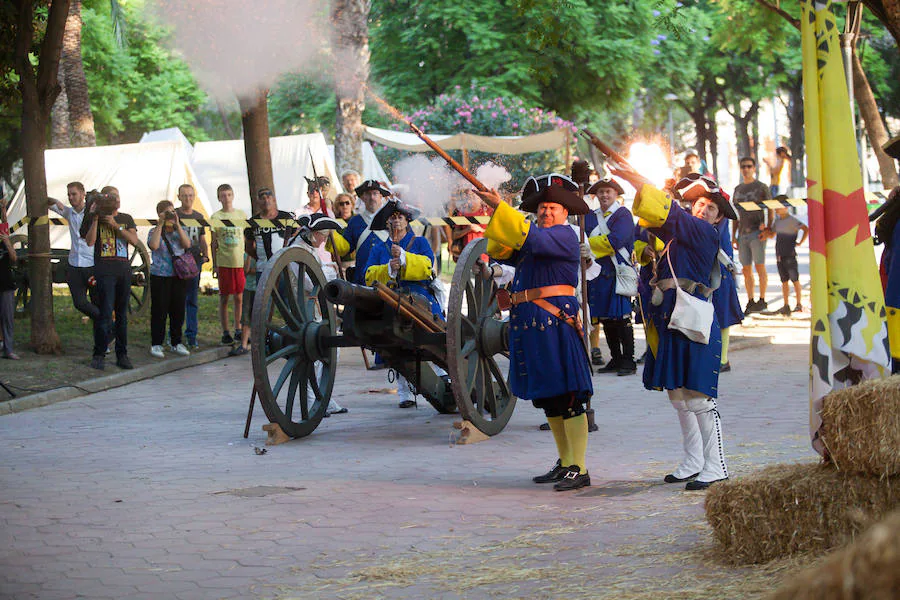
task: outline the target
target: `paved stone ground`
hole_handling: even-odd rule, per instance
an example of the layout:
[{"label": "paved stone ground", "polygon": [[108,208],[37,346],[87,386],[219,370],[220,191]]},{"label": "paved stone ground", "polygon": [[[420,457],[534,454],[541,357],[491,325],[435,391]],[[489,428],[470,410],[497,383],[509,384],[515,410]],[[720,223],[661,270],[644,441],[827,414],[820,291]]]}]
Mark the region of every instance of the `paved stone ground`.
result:
[{"label": "paved stone ground", "polygon": [[[660,482],[681,456],[677,419],[664,394],[644,391],[638,377],[595,376],[595,407],[601,431],[591,434],[588,462],[594,487],[563,495],[529,481],[556,460],[551,433],[537,431],[543,415],[522,402],[505,431],[486,442],[468,446],[450,445],[452,417],[437,415],[424,401],[419,409],[399,410],[394,395],[383,393],[385,372],[365,373],[358,352],[345,351],[334,395],[351,413],[328,418],[311,436],[255,454],[264,443],[262,411],[258,408],[249,441],[241,438],[251,383],[248,359],[228,359],[0,419],[0,598],[30,599],[405,598],[762,598],[795,565],[789,561],[751,568],[728,568],[716,554],[703,514],[703,495]],[[814,460],[807,438],[808,321],[755,318],[743,333],[776,335],[774,345],[732,352],[733,372],[722,375],[720,403],[730,470],[736,477],[768,463]]]}]

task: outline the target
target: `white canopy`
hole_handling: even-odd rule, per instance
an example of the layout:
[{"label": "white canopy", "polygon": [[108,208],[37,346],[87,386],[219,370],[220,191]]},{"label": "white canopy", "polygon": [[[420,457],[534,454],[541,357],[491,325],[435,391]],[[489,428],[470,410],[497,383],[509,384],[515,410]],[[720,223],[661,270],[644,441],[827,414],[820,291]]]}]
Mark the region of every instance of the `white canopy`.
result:
[{"label": "white canopy", "polygon": [[[364,141],[362,145],[363,171],[361,174],[363,180],[373,180],[385,182],[390,186],[392,184],[374,152],[371,143]],[[334,163],[334,145],[328,145],[329,153]]]},{"label": "white canopy", "polygon": [[166,129],[153,131],[144,133],[138,143],[144,143],[164,141],[176,141],[182,144],[185,148],[188,157],[191,158],[193,151],[193,146],[178,127],[175,127]]},{"label": "white canopy", "polygon": [[[450,135],[434,134],[427,135],[444,150],[459,149],[479,151],[495,154],[518,154],[554,150],[565,146],[570,136],[565,129],[558,129],[553,131],[526,136],[483,136],[465,133]],[[429,151],[430,149],[416,134],[383,129],[366,126],[364,136],[369,140],[397,149],[413,152]]]},{"label": "white canopy", "polygon": [[[155,208],[159,201],[166,199],[178,205],[176,192],[181,184],[188,183],[194,186],[197,192],[194,209],[208,216],[214,210],[190,163],[186,149],[181,141],[162,141],[145,143],[50,150],[45,152],[48,196],[67,203],[67,183],[80,180],[86,190],[99,189],[107,185],[115,186],[120,191],[121,211],[137,219],[157,219]],[[24,183],[19,186],[9,209],[9,221],[14,224],[27,215]],[[50,247],[64,249],[71,247],[67,227],[50,227]]]},{"label": "white canopy", "polygon": [[[332,183],[329,198],[343,191],[324,137],[321,133],[276,137],[269,138],[276,198],[280,209],[292,212],[305,205],[307,184],[304,177],[313,178],[313,169],[310,152],[315,163],[316,174],[328,176]],[[216,197],[216,188],[223,183],[228,183],[233,187],[235,195],[234,207],[251,215],[251,205],[244,145],[242,140],[199,142],[194,146],[192,163],[206,193],[220,209]]]}]

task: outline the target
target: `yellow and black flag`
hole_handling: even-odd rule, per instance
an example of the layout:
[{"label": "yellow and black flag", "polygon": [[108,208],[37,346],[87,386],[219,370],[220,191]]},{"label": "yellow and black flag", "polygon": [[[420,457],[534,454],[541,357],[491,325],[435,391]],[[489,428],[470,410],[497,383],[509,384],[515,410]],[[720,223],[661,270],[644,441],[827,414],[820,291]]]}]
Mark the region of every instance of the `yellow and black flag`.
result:
[{"label": "yellow and black flag", "polygon": [[813,447],[821,454],[825,450],[820,437],[822,397],[832,390],[853,385],[864,379],[885,376],[890,363],[884,296],[877,269],[864,194],[836,21],[829,1],[802,0],[801,36],[802,40],[805,128],[807,149],[807,185],[810,237],[810,264],[812,316],[810,366],[810,429]]}]

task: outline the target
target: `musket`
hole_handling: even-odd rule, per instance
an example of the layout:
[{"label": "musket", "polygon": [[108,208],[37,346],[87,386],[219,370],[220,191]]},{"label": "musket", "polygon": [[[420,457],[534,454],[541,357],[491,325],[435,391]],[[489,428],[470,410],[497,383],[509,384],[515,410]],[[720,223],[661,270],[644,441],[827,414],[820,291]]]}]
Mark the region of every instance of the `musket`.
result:
[{"label": "musket", "polygon": [[[339,277],[345,280],[345,275],[341,258],[337,252],[334,240],[333,229],[329,233],[329,241],[331,245],[330,253],[337,267]],[[315,166],[315,161],[311,152],[311,148],[309,151],[314,178],[320,198],[320,208],[324,210],[321,211],[326,214],[324,208],[325,199],[322,193]]]},{"label": "musket", "polygon": [[483,192],[488,191],[488,188],[482,183],[470,172],[455,160],[435,142],[423,132],[417,126],[382,99],[369,90],[366,90],[368,94],[387,109],[396,118],[404,122],[418,137],[444,160],[458,173],[477,189]]},{"label": "musket", "polygon": [[577,132],[588,141],[609,159],[617,165],[626,169],[637,172],[628,162],[624,157],[602,141],[597,136],[586,129],[581,129]]}]

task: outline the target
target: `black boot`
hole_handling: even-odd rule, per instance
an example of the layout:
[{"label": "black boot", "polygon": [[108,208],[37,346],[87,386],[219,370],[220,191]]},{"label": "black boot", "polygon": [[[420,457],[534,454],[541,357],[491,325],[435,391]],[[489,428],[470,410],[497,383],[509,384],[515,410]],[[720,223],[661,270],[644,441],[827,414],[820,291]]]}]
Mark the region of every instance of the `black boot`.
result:
[{"label": "black boot", "polygon": [[605,367],[599,370],[602,373],[614,373],[618,372],[619,366],[622,359],[617,321],[609,320],[603,320],[603,328],[611,356]]},{"label": "black boot", "polygon": [[617,372],[617,376],[626,376],[636,373],[636,364],[634,360],[634,334],[631,319],[627,317],[618,322],[619,340],[621,344],[622,352],[622,356],[619,368]]}]

